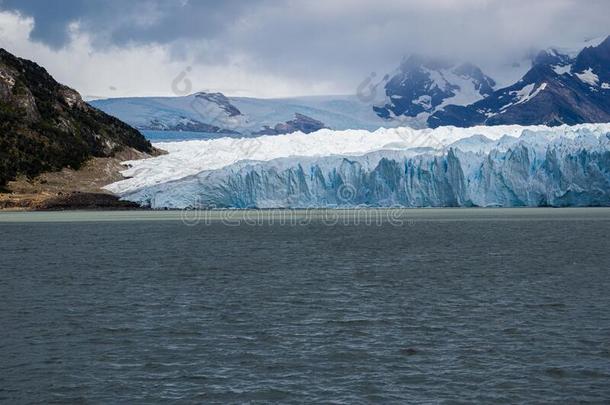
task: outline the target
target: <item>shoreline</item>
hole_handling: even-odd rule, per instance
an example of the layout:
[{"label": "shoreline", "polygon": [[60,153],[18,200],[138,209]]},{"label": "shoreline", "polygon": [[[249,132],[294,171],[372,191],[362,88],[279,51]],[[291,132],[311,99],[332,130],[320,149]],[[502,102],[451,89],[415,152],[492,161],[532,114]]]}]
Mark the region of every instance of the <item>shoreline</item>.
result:
[{"label": "shoreline", "polygon": [[149,210],[145,207],[142,207],[135,203],[121,200],[116,196],[112,194],[74,191],[55,194],[10,194],[6,196],[0,195],[0,212],[44,212],[67,211],[85,211],[89,210],[98,211],[133,210]]},{"label": "shoreline", "polygon": [[43,173],[32,179],[22,176],[8,183],[0,193],[0,212],[25,212],[48,211],[81,210],[146,210],[147,208],[133,202],[120,200],[120,197],[102,188],[112,183],[126,178],[120,173],[128,168],[123,162],[151,158],[167,152],[155,148],[152,154],[147,154],[131,148],[127,148],[118,152],[112,157],[93,157],[77,170],[66,168],[59,171]]},{"label": "shoreline", "polygon": [[[139,205],[131,201],[123,200],[113,194],[80,192],[76,191],[65,194],[56,204],[50,199],[44,201],[50,202],[42,207],[2,207],[0,198],[0,213],[24,212],[28,213],[63,212],[104,212],[127,211],[141,211],[157,213],[171,212],[178,213],[200,212],[209,213],[248,213],[252,212],[269,213],[297,212],[320,212],[325,211],[340,212],[377,211],[424,211],[447,210],[463,211],[524,210],[559,210],[610,209],[610,206],[520,206],[511,207],[489,206],[458,206],[436,207],[410,207],[402,206],[390,207],[368,206],[342,207],[308,207],[286,208],[282,207],[270,208],[155,208]],[[69,203],[77,198],[81,198],[83,202]],[[107,204],[100,200],[107,200]]]}]

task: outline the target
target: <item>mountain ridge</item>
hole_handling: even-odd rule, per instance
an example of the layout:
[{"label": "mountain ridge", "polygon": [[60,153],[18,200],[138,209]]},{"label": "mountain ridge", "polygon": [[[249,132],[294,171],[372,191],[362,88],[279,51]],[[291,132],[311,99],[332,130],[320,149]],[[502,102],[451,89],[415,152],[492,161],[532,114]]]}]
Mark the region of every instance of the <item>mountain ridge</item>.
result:
[{"label": "mountain ridge", "polygon": [[[336,130],[355,129],[375,130],[381,127],[409,126],[416,128],[450,125],[459,126],[514,124],[527,125],[540,124],[553,125],[610,121],[610,78],[606,75],[610,71],[609,38],[584,41],[584,48],[572,47],[565,48],[555,47],[528,53],[529,69],[522,74],[523,62],[513,73],[519,73],[519,79],[506,85],[506,77],[502,77],[502,87],[498,87],[496,79],[472,63],[451,61],[414,54],[404,58],[397,69],[375,82],[373,73],[360,86],[368,93],[345,96],[300,97],[279,99],[262,99],[226,96],[221,93],[201,92],[179,97],[143,97],[94,100],[91,104],[143,130],[196,131],[234,137],[267,134],[274,135],[296,131],[310,132],[324,127]],[[317,125],[299,125],[299,116]]]},{"label": "mountain ridge", "polygon": [[433,127],[448,125],[461,126],[515,124],[524,125],[540,124],[553,126],[564,124],[575,124],[589,122],[610,122],[610,35],[598,45],[585,47],[574,57],[552,50],[542,51],[534,58],[532,67],[520,80],[512,85],[495,91],[486,98],[466,106],[450,105],[428,117],[428,126]]}]

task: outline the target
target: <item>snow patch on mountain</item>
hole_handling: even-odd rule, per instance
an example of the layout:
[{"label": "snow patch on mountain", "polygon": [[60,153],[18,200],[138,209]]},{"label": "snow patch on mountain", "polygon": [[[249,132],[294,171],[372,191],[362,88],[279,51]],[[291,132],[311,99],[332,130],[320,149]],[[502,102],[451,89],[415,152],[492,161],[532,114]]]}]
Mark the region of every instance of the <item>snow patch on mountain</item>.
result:
[{"label": "snow patch on mountain", "polygon": [[571,64],[567,64],[565,65],[556,65],[552,66],[553,71],[559,75],[568,74],[571,72],[572,66]]},{"label": "snow patch on mountain", "polygon": [[593,86],[597,86],[599,82],[599,77],[593,72],[592,68],[589,68],[579,73],[575,73],[576,76],[583,82],[589,84]]},{"label": "snow patch on mountain", "polygon": [[457,74],[451,70],[442,71],[442,78],[445,82],[445,89],[451,85],[459,87],[454,92],[454,96],[445,99],[437,108],[440,109],[449,104],[460,105],[467,105],[484,98],[486,94],[481,92],[481,88],[477,88],[476,80],[474,82],[470,76]]},{"label": "snow patch on mountain", "polygon": [[540,93],[540,91],[546,89],[547,83],[543,83],[536,87],[536,83],[532,83],[523,87],[521,90],[508,92],[516,97],[516,99],[513,103],[509,103],[501,108],[501,111],[504,110],[510,106],[524,103],[530,100]]}]

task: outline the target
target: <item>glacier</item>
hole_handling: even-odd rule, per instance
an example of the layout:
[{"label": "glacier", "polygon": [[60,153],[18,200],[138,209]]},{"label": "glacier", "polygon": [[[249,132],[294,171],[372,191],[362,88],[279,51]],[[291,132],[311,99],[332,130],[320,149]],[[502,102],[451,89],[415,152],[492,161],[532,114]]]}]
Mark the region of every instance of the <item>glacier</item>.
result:
[{"label": "glacier", "polygon": [[108,185],[107,189],[124,199],[154,208],[288,208],[355,207],[433,207],[606,206],[610,206],[610,124],[582,124],[574,126],[483,126],[467,128],[445,127],[419,130],[405,127],[373,131],[357,130],[336,131],[322,130],[308,134],[299,133],[251,138],[223,138],[204,141],[189,141],[155,144],[169,154],[149,159],[125,162],[129,167],[122,173],[127,179]]},{"label": "glacier", "polygon": [[[425,120],[404,119],[389,121],[377,116],[369,103],[364,103],[355,95],[314,96],[270,99],[261,99],[246,97],[226,97],[220,93],[210,93],[200,92],[189,95],[177,97],[140,97],[101,99],[88,101],[91,105],[130,124],[135,127],[144,130],[150,129],[177,130],[176,126],[180,124],[200,124],[217,127],[220,133],[228,131],[235,132],[243,136],[251,136],[266,126],[273,127],[277,124],[294,119],[296,112],[323,122],[327,127],[339,130],[354,128],[374,130],[382,126],[420,125],[425,127]],[[205,132],[216,132],[209,130]]]}]

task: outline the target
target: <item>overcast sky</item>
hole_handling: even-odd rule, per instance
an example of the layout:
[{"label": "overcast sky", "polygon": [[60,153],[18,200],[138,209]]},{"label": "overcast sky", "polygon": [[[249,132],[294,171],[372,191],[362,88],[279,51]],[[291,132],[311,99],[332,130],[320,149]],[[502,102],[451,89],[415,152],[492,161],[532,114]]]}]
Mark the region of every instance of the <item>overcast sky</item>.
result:
[{"label": "overcast sky", "polygon": [[609,34],[610,0],[604,0],[309,0],[293,1],[269,0],[219,1],[197,0],[0,0],[0,45],[19,56],[34,60],[48,69],[58,80],[75,88],[85,96],[112,97],[174,94],[172,83],[177,77],[179,90],[199,90],[222,91],[229,95],[243,95],[264,97],[323,94],[351,94],[371,71],[383,74],[397,66],[403,56],[414,52],[470,60],[483,66],[498,64],[519,58],[531,49],[576,43],[588,38]]}]

